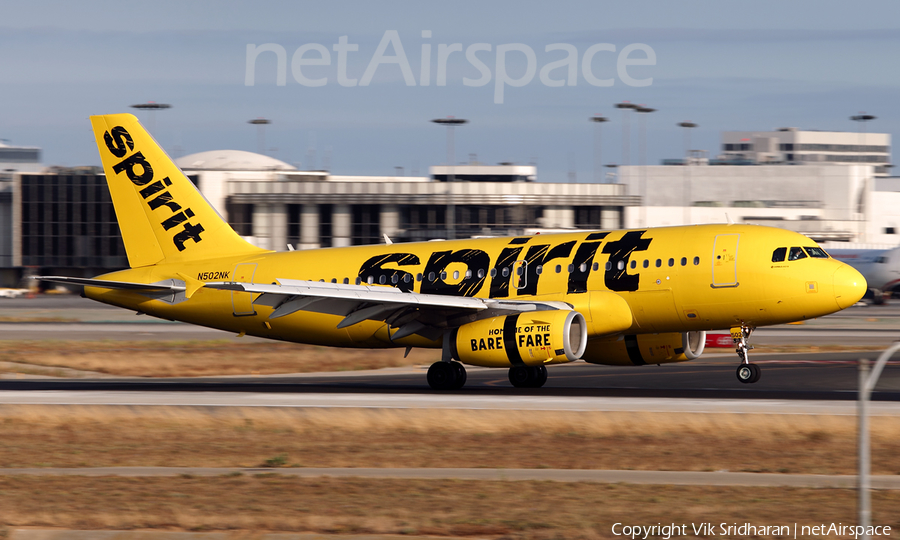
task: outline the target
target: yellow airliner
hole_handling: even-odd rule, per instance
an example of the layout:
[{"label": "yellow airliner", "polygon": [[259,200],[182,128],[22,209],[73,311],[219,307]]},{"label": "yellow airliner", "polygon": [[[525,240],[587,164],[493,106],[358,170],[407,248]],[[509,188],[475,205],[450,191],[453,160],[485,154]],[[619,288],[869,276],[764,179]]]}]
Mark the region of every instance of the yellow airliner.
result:
[{"label": "yellow airliner", "polygon": [[748,384],[759,380],[760,368],[749,362],[747,341],[753,328],[824,316],[855,304],[866,292],[866,281],[854,268],[833,259],[806,236],[780,229],[748,225],[712,225],[605,231],[274,252],[249,245],[224,221],[131,114],[93,116],[91,120],[131,268],[90,279],[50,276],[42,280],[83,285],[88,298],[150,315],[264,338],[340,347],[442,348],[442,360],[429,367],[426,381],[435,389],[461,388],[466,380],[464,364],[508,368],[510,381],[516,387],[540,387],[547,381],[547,365],[582,360],[595,364],[626,365],[658,364],[696,359],[703,352],[706,330],[730,328],[739,358],[737,379]]}]

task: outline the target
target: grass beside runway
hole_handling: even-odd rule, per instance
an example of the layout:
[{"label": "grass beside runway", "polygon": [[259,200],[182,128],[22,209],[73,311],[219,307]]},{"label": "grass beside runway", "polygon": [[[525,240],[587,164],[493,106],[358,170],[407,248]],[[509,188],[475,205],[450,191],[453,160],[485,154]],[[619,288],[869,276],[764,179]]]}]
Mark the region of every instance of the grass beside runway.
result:
[{"label": "grass beside runway", "polygon": [[405,359],[403,355],[405,349],[345,349],[279,342],[254,342],[238,343],[222,340],[200,341],[48,341],[3,341],[0,350],[0,362],[11,362],[0,368],[0,372],[36,375],[59,376],[59,368],[111,375],[134,377],[190,377],[228,375],[261,375],[333,371],[349,371],[429,364],[440,359],[440,350],[416,349]]},{"label": "grass beside runway", "polygon": [[[513,539],[580,539],[613,538],[612,527],[617,522],[631,525],[684,524],[693,538],[691,524],[740,525],[812,525],[856,522],[854,490],[821,489],[698,487],[542,482],[508,482],[433,480],[294,478],[243,475],[210,478],[24,477],[0,478],[0,538],[11,529],[21,527],[81,529],[221,531],[251,531],[460,536]],[[874,492],[873,497],[873,523],[900,529],[900,491]]]},{"label": "grass beside runway", "polygon": [[[254,342],[239,343],[223,340],[199,341],[55,341],[50,339],[38,341],[3,340],[0,350],[0,373],[57,377],[69,377],[102,375],[132,377],[163,377],[240,376],[365,370],[392,367],[428,365],[440,359],[440,350],[415,349],[404,359],[404,349],[345,349],[279,342]],[[757,344],[753,354],[776,353],[798,353],[884,350],[880,345],[839,346],[785,345]],[[730,348],[708,349],[707,353],[732,353]]]},{"label": "grass beside runway", "polygon": [[[0,407],[0,468],[142,466],[205,467],[462,467],[714,471],[826,474],[856,474],[856,422],[853,416],[781,415],[772,414],[526,411],[508,410],[239,408],[8,405]],[[872,473],[900,475],[900,465],[896,458],[896,441],[900,439],[900,424],[895,417],[872,417]]]}]

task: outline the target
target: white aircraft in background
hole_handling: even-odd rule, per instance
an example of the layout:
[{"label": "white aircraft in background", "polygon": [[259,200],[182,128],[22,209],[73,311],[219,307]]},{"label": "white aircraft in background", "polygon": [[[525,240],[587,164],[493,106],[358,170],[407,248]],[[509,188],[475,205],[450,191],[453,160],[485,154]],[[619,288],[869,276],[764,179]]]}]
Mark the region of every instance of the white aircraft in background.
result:
[{"label": "white aircraft in background", "polygon": [[890,249],[829,249],[828,253],[834,258],[852,266],[864,276],[868,284],[869,289],[864,298],[871,299],[874,303],[879,305],[884,303],[884,298],[893,296],[895,292],[900,298],[900,247]]}]

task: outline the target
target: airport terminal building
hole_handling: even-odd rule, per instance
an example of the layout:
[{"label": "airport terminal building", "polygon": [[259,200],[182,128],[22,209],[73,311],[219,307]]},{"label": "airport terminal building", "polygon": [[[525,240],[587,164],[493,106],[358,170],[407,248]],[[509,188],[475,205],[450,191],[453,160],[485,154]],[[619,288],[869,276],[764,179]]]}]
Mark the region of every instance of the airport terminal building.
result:
[{"label": "airport terminal building", "polygon": [[[258,154],[236,150],[188,155],[176,161],[212,205],[241,236],[258,246],[278,251],[382,243],[386,234],[393,242],[526,234],[540,230],[619,228],[624,225],[626,208],[640,205],[639,197],[626,195],[627,186],[619,184],[570,184],[538,182],[536,167],[519,165],[431,167],[431,177],[389,177],[337,176],[321,171],[300,171],[283,162]],[[16,286],[23,276],[44,273],[90,276],[127,266],[127,259],[103,173],[93,168],[57,169],[44,172],[15,172],[0,180],[0,217],[7,216],[8,232],[0,249],[2,286]]]}]

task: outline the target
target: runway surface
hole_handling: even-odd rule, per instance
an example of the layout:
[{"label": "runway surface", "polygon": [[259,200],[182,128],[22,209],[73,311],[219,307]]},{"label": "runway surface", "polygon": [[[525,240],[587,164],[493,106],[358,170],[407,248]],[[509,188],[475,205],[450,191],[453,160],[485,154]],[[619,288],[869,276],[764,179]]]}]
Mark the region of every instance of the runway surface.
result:
[{"label": "runway surface", "polygon": [[[842,488],[851,489],[857,487],[857,476],[851,475],[780,474],[768,473],[673,471],[568,469],[506,469],[472,468],[213,468],[188,467],[100,467],[96,468],[50,468],[0,469],[0,476],[34,475],[39,476],[111,476],[134,477],[172,477],[186,475],[210,477],[239,474],[270,474],[308,478],[328,477],[349,478],[433,479],[489,481],[538,481],[680,485],[822,488]],[[900,490],[900,477],[893,475],[875,475],[870,478],[872,489]]]},{"label": "runway surface", "polygon": [[[583,362],[549,367],[550,378],[542,389],[515,389],[508,383],[506,370],[469,367],[466,387],[458,391],[435,394],[425,383],[426,366],[358,372],[174,379],[124,378],[0,378],[0,391],[130,392],[144,401],[154,401],[153,394],[305,394],[310,395],[343,394],[366,395],[388,394],[456,396],[468,400],[498,396],[512,398],[663,398],[735,400],[806,400],[855,401],[858,382],[857,362],[860,357],[875,359],[880,352],[814,352],[799,354],[751,354],[751,360],[762,367],[762,379],[754,385],[739,384],[734,373],[739,361],[731,349],[709,349],[699,360],[680,364],[617,367],[589,365]],[[11,339],[100,340],[225,340],[256,340],[216,330],[152,319],[77,297],[56,295],[25,299],[0,299],[0,320],[17,322],[0,322],[0,342]],[[887,347],[900,336],[900,304],[856,307],[804,324],[757,329],[751,340],[759,346],[802,343],[817,347],[860,344]],[[900,361],[894,361],[884,370],[872,400],[900,402]]]}]

